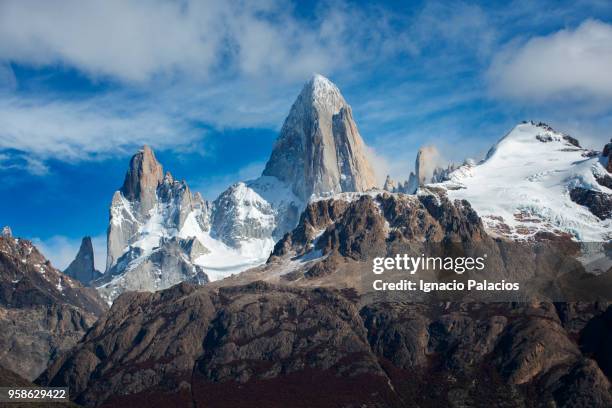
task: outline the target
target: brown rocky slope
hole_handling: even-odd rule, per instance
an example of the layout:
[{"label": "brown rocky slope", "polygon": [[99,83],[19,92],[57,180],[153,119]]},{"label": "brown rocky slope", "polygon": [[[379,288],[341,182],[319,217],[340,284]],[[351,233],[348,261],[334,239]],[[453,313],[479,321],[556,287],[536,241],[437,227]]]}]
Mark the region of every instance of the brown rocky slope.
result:
[{"label": "brown rocky slope", "polygon": [[[611,313],[612,307],[603,314],[601,305],[582,305],[580,312],[567,313],[566,306],[548,303],[516,304],[443,303],[439,304],[383,302],[361,306],[355,292],[326,289],[301,289],[256,282],[245,286],[212,289],[184,283],[157,293],[128,293],[119,297],[108,314],[102,318],[71,353],[54,362],[39,381],[44,384],[69,387],[76,402],[89,406],[136,406],[146,400],[148,406],[255,407],[366,406],[370,407],[421,406],[502,406],[517,407],[546,405],[603,407],[611,405],[610,382],[599,366],[603,361],[594,353],[586,353],[591,337],[601,337],[604,333],[593,334],[593,324]],[[576,324],[578,315],[586,319]]]},{"label": "brown rocky slope", "polygon": [[528,256],[523,248],[487,235],[478,216],[466,202],[452,202],[434,191],[414,197],[397,194],[348,195],[345,200],[318,200],[308,205],[296,229],[279,241],[267,265],[234,278],[200,287],[184,283],[158,293],[127,293],[122,295],[70,353],[52,363],[38,381],[42,384],[70,387],[75,401],[87,406],[137,406],[145,401],[148,406],[265,407],[419,407],[509,406],[608,407],[612,402],[609,377],[610,308],[606,302],[558,303],[536,301],[526,293],[524,302],[441,301],[435,297],[387,299],[372,295],[338,277],[370,262],[372,257],[401,253],[443,253],[448,250],[464,253],[487,250],[493,278],[505,273],[534,283],[580,267],[569,259],[559,262],[560,256],[575,253],[578,248],[564,237],[544,236],[529,244],[534,252]]},{"label": "brown rocky slope", "polygon": [[51,265],[30,241],[14,238],[6,233],[0,239],[0,364],[27,379],[34,379],[45,369],[50,361],[71,348],[78,342],[85,332],[107,308],[95,290],[83,287],[79,282],[65,275]]}]

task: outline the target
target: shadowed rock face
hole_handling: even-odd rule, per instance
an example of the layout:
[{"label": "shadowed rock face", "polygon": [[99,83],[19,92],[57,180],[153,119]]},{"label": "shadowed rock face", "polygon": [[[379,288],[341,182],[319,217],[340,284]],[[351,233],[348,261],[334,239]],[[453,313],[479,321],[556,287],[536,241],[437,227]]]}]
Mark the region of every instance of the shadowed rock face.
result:
[{"label": "shadowed rock face", "polygon": [[94,268],[94,255],[92,242],[90,237],[83,237],[79,250],[75,258],[64,272],[66,274],[78,280],[84,284],[87,284],[101,275],[101,273]]},{"label": "shadowed rock face", "polygon": [[151,219],[153,210],[160,213],[165,227],[172,228],[179,230],[183,227],[189,215],[193,214],[198,227],[205,231],[209,229],[209,203],[204,200],[199,193],[193,194],[185,182],[177,180],[168,172],[164,176],[162,165],[157,161],[151,147],[145,146],[132,157],[122,188],[114,193],[111,204],[109,225],[107,233],[107,258],[106,271],[115,266],[119,258],[128,250],[128,246],[142,238],[139,234],[139,229]]},{"label": "shadowed rock face", "polygon": [[263,176],[273,176],[289,184],[295,194],[305,202],[313,195],[346,191],[365,191],[377,185],[374,172],[366,157],[365,146],[353,119],[351,109],[336,86],[327,79],[316,74],[305,86],[293,105],[289,114],[285,121],[271,156],[263,172]]},{"label": "shadowed rock face", "polygon": [[17,373],[27,379],[34,379],[43,371],[49,362],[74,346],[101,313],[107,309],[95,290],[83,287],[79,282],[63,274],[52,266],[32,244],[26,240],[5,236],[0,238],[0,365]]},{"label": "shadowed rock face", "polygon": [[606,166],[607,171],[611,173],[612,173],[612,140],[607,144],[604,147],[602,154],[603,159],[607,161]]},{"label": "shadowed rock face", "polygon": [[[421,406],[455,406],[459,398],[468,406],[525,406],[530,404],[604,407],[611,403],[610,384],[596,362],[583,355],[575,340],[585,328],[575,326],[565,327],[558,313],[559,308],[547,303],[521,304],[458,304],[374,303],[359,307],[354,294],[327,289],[298,289],[256,282],[245,286],[220,288],[217,292],[184,283],[158,293],[127,293],[119,297],[108,314],[102,318],[71,353],[54,362],[40,379],[41,383],[56,386],[69,386],[76,401],[87,406],[128,406],[139,400],[158,407],[175,400],[175,406],[246,407],[257,401],[258,406],[340,406],[401,407],[409,403]],[[588,309],[586,326],[603,315],[599,312]],[[587,309],[574,309],[574,317]]]},{"label": "shadowed rock face", "polygon": [[602,220],[604,220],[612,217],[612,195],[603,192],[591,190],[579,187],[576,187],[570,191],[570,196],[571,200],[586,207],[596,216]]}]

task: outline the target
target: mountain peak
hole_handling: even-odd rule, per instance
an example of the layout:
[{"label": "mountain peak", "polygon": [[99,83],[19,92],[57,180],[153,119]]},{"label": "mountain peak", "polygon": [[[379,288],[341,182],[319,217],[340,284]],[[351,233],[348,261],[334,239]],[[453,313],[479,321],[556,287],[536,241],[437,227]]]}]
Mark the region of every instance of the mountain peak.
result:
[{"label": "mountain peak", "polygon": [[12,236],[12,231],[10,227],[9,226],[5,226],[2,228],[2,232],[1,236],[7,238],[11,238]]},{"label": "mountain peak", "polygon": [[352,116],[352,111],[339,90],[331,81],[317,73],[307,82],[293,105],[284,123],[270,158],[263,173],[264,176],[273,176],[291,185],[293,192],[304,201],[308,201],[312,195],[321,195],[349,191],[364,191],[375,186],[375,175],[365,155],[366,148]]},{"label": "mountain peak", "polygon": [[554,151],[569,151],[573,149],[578,149],[583,150],[578,140],[566,134],[557,131],[547,124],[542,122],[524,121],[517,125],[491,148],[487,154],[486,161],[502,152],[502,157],[508,157],[523,153],[528,151],[531,152],[539,151],[544,154]]},{"label": "mountain peak", "polygon": [[75,258],[64,272],[67,275],[76,279],[85,284],[87,284],[98,277],[101,274],[94,268],[94,255],[92,242],[90,236],[85,236],[82,240],[79,250]]},{"label": "mountain peak", "polygon": [[130,201],[139,201],[141,206],[144,211],[151,209],[155,201],[155,191],[158,186],[163,180],[163,170],[162,166],[157,160],[153,151],[148,145],[145,145],[131,158],[130,163],[121,191],[124,196]]},{"label": "mountain peak", "polygon": [[334,83],[327,78],[319,74],[315,74],[304,86],[294,105],[301,105],[302,109],[306,110],[310,109],[323,110],[336,114],[343,106],[348,106],[339,89]]}]

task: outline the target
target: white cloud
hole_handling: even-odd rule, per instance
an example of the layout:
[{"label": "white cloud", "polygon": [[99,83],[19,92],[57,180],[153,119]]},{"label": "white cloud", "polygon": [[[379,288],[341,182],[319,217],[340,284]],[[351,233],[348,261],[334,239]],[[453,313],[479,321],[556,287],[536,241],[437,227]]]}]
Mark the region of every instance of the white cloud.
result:
[{"label": "white cloud", "polygon": [[51,157],[62,160],[75,161],[89,159],[91,155],[112,153],[147,143],[159,148],[184,145],[202,136],[184,123],[172,117],[169,112],[162,112],[131,107],[129,112],[120,111],[113,105],[114,99],[103,97],[85,101],[68,101],[21,98],[10,98],[0,99],[0,149],[12,149],[29,153],[25,167],[35,174],[44,174],[45,167],[41,160]]},{"label": "white cloud", "polygon": [[366,54],[354,52],[356,48],[363,49],[368,38],[373,48],[378,45],[370,33],[378,30],[381,42],[394,38],[376,25],[376,15],[347,8],[340,2],[318,7],[309,21],[296,17],[293,4],[285,1],[246,2],[235,0],[229,1],[109,0],[102,2],[83,2],[78,0],[38,1],[7,0],[0,3],[0,59],[34,65],[65,65],[76,68],[93,77],[111,77],[130,82],[144,82],[161,76],[179,78],[185,75],[202,78],[230,73],[252,76],[273,76],[274,80],[301,79],[315,71],[328,72],[352,61],[371,57]]},{"label": "white cloud", "polygon": [[494,58],[488,73],[489,83],[492,91],[495,95],[525,102],[543,102],[565,98],[571,101],[582,100],[597,100],[609,102],[612,98],[612,25],[595,20],[587,20],[574,29],[564,29],[547,36],[535,37],[520,45],[512,44],[502,51]]},{"label": "white cloud", "polygon": [[381,54],[401,50],[403,44],[381,10],[349,7],[340,1],[317,6],[309,19],[299,18],[291,3],[283,1],[246,2],[240,1],[126,1],[84,2],[72,0],[22,2],[7,0],[0,3],[0,79],[12,90],[16,85],[9,62],[36,67],[72,67],[95,81],[108,79],[121,81],[112,91],[100,91],[89,97],[71,98],[34,86],[34,92],[0,93],[0,149],[13,149],[28,155],[31,165],[22,167],[42,175],[45,161],[50,158],[68,161],[87,160],[99,155],[122,154],[145,142],[159,148],[183,149],[203,137],[193,123],[202,123],[219,128],[267,127],[278,128],[304,81],[316,71],[331,76],[336,72],[349,69],[366,60],[375,61]]},{"label": "white cloud", "polygon": [[[34,238],[32,241],[45,257],[50,260],[53,266],[63,271],[75,258],[78,252],[81,243],[81,239],[74,239],[61,235],[55,235],[46,239]],[[96,269],[103,271],[105,270],[106,254],[106,235],[100,235],[92,238],[92,243],[94,250],[94,261]]]}]

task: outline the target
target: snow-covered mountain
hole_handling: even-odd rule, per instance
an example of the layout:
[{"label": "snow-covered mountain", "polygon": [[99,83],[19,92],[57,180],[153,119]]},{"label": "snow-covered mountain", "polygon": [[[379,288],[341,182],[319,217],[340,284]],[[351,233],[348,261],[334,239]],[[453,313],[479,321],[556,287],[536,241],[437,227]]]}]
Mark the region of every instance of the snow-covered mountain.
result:
[{"label": "snow-covered mountain", "polygon": [[490,149],[485,159],[478,164],[465,164],[448,175],[449,181],[432,185],[445,188],[450,199],[466,199],[481,217],[490,233],[516,239],[530,239],[541,233],[568,234],[579,241],[602,242],[612,238],[612,200],[611,179],[604,165],[602,156],[581,147],[576,139],[556,131],[544,124],[531,122],[518,125]]},{"label": "snow-covered mountain", "polygon": [[219,196],[213,206],[213,235],[229,246],[237,248],[256,242],[269,253],[277,240],[296,225],[300,214],[310,199],[342,192],[361,192],[375,187],[375,174],[366,156],[366,148],[352,117],[352,111],[337,87],[322,75],[315,75],[305,85],[293,105],[284,123],[269,160],[260,178],[233,185]]},{"label": "snow-covered mountain", "polygon": [[365,154],[365,145],[352,118],[351,110],[336,86],[320,75],[315,75],[304,87],[286,119],[269,161],[261,177],[232,185],[211,204],[198,194],[192,194],[185,181],[176,181],[169,172],[164,175],[162,166],[156,159],[152,150],[146,146],[132,158],[123,186],[113,195],[108,232],[106,273],[94,283],[109,302],[125,290],[159,290],[183,281],[202,283],[215,280],[265,262],[278,240],[296,225],[301,212],[309,199],[349,191],[364,191],[375,187],[375,176]]}]

